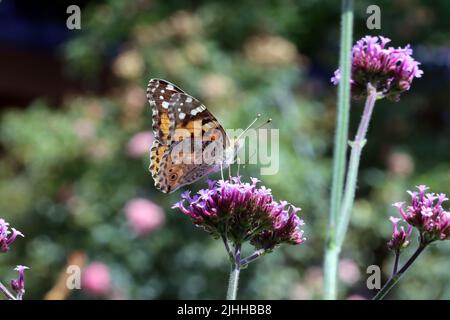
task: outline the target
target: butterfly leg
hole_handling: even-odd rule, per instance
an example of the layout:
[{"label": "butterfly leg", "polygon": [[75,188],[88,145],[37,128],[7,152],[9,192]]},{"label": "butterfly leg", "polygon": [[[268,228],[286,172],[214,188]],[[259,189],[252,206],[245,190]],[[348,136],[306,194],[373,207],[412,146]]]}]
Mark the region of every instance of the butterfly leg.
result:
[{"label": "butterfly leg", "polygon": [[223,168],[223,166],[221,163],[220,166],[221,174],[221,178],[224,182]]},{"label": "butterfly leg", "polygon": [[237,171],[237,175],[235,176],[239,177],[240,171],[240,158],[238,157],[237,156],[236,161],[238,165]]}]

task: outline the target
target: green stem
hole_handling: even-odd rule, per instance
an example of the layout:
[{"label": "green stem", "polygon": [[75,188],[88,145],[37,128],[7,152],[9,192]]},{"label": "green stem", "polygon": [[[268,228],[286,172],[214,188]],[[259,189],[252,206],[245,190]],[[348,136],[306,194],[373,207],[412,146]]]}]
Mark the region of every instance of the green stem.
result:
[{"label": "green stem", "polygon": [[324,267],[324,299],[335,300],[337,296],[337,282],[338,264],[339,250],[334,243],[330,247],[330,242],[325,252]]},{"label": "green stem", "polygon": [[0,282],[0,291],[6,296],[8,300],[16,300],[16,299],[12,293],[3,285],[4,284]]},{"label": "green stem", "polygon": [[397,283],[402,277],[412,264],[419,256],[427,246],[426,244],[421,244],[418,248],[410,258],[405,264],[398,272],[391,276],[379,292],[374,296],[372,300],[382,300],[386,295]]},{"label": "green stem", "polygon": [[341,78],[339,83],[338,92],[336,127],[334,143],[333,170],[330,205],[329,220],[329,227],[326,252],[324,262],[324,270],[325,274],[324,285],[324,299],[336,299],[337,285],[336,287],[337,267],[337,261],[339,253],[336,249],[336,226],[337,214],[341,204],[345,173],[347,144],[350,103],[350,86],[351,64],[351,54],[353,23],[353,0],[342,0],[341,27],[340,50],[340,58],[339,69],[341,74]]},{"label": "green stem", "polygon": [[244,267],[255,260],[262,256],[265,252],[265,250],[263,249],[259,249],[249,256],[241,260],[241,267]]},{"label": "green stem", "polygon": [[398,250],[395,251],[395,256],[393,268],[392,275],[393,276],[397,273],[398,269],[399,259],[400,255],[400,251]]},{"label": "green stem", "polygon": [[354,201],[356,184],[357,184],[358,171],[362,149],[366,142],[366,135],[372,114],[375,103],[379,95],[371,84],[368,84],[366,101],[362,117],[358,129],[354,142],[350,142],[351,151],[343,199],[337,229],[336,243],[338,248],[341,248],[345,238],[351,216]]},{"label": "green stem", "polygon": [[229,300],[236,300],[240,270],[241,265],[240,250],[240,245],[236,245],[234,257],[234,260],[231,267],[231,273],[230,271],[229,281],[226,299]]},{"label": "green stem", "polygon": [[231,250],[229,245],[228,238],[224,235],[221,236],[221,237],[223,241],[224,245],[228,255],[231,262],[233,263],[234,259],[234,256]]}]

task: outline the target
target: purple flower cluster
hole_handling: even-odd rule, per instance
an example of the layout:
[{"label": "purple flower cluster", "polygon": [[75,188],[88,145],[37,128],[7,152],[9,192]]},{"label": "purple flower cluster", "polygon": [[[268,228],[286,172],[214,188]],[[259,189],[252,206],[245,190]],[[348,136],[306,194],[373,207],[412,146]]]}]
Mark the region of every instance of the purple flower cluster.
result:
[{"label": "purple flower cluster", "polygon": [[[364,97],[367,92],[367,85],[370,83],[379,93],[388,98],[397,101],[401,93],[409,89],[414,78],[420,78],[424,72],[419,68],[420,63],[415,60],[412,56],[412,50],[409,45],[403,48],[385,47],[391,40],[381,36],[378,37],[366,36],[361,39],[353,46],[352,53],[351,80],[352,92],[355,97]],[[337,85],[341,77],[339,68],[331,79],[333,84]]]},{"label": "purple flower cluster", "polygon": [[402,225],[399,230],[398,225],[398,223],[402,220],[391,216],[390,220],[393,224],[393,231],[392,238],[388,243],[388,248],[393,251],[398,252],[409,245],[410,241],[408,239],[412,231],[412,226],[408,224],[408,228],[405,232],[405,229]]},{"label": "purple flower cluster", "polygon": [[9,247],[15,240],[17,236],[24,236],[22,233],[14,228],[11,228],[12,232],[9,230],[9,224],[5,220],[0,218],[0,252],[4,253],[9,251]]},{"label": "purple flower cluster", "polygon": [[450,239],[450,213],[442,207],[443,202],[447,201],[448,199],[445,194],[425,193],[429,188],[424,185],[419,185],[418,187],[419,192],[414,192],[408,191],[411,197],[411,203],[404,209],[404,202],[399,202],[392,205],[398,208],[401,215],[406,222],[419,230],[421,237],[422,244],[427,244],[433,241]]},{"label": "purple flower cluster", "polygon": [[287,202],[283,201],[278,202],[274,201],[270,190],[262,186],[257,188],[258,179],[251,177],[251,183],[243,183],[239,176],[226,181],[208,181],[208,189],[203,189],[191,198],[189,190],[182,194],[182,200],[172,207],[178,208],[192,219],[194,223],[215,237],[224,237],[238,244],[248,241],[258,249],[272,250],[276,246],[282,243],[299,244],[304,243],[303,232],[300,228],[304,222],[296,215],[300,208],[289,206]]}]

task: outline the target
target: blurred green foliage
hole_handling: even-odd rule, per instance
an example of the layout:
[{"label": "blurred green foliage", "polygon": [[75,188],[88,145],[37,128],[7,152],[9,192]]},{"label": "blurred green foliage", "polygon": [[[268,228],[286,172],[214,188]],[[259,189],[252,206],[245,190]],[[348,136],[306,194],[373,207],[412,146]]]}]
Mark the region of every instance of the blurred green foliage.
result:
[{"label": "blurred green foliage", "polygon": [[[1,116],[0,141],[3,151],[0,160],[0,215],[27,236],[15,242],[11,252],[1,258],[0,273],[4,281],[13,277],[12,266],[20,263],[31,267],[26,276],[27,298],[42,298],[54,286],[70,255],[77,250],[84,252],[90,261],[102,261],[111,268],[114,293],[111,297],[136,299],[177,298],[224,298],[229,268],[223,245],[194,227],[186,217],[169,207],[180,198],[180,191],[167,195],[155,190],[148,169],[149,155],[136,158],[127,154],[127,143],[134,134],[151,129],[151,113],[145,98],[146,83],[151,78],[164,78],[178,85],[205,103],[226,128],[244,128],[258,112],[274,119],[272,127],[280,129],[280,169],[277,175],[259,177],[259,167],[252,164],[240,169],[244,177],[258,176],[267,187],[272,188],[277,199],[284,199],[302,208],[307,241],[299,247],[284,247],[259,260],[242,272],[239,298],[288,299],[320,298],[322,258],[327,223],[332,137],[334,126],[335,91],[328,80],[338,61],[339,1],[266,1],[257,4],[249,0],[231,4],[226,1],[110,1],[89,4],[82,12],[82,30],[60,51],[66,62],[68,76],[76,77],[93,89],[106,83],[110,89],[103,96],[67,94],[62,106],[48,106],[44,100],[35,101],[26,111],[12,109]],[[419,183],[428,184],[435,191],[450,193],[448,89],[449,81],[442,73],[425,67],[425,74],[398,103],[382,102],[377,105],[363,156],[356,206],[342,257],[352,262],[357,271],[347,268],[342,271],[341,297],[356,295],[369,298],[374,294],[365,288],[365,272],[368,265],[379,264],[388,276],[392,257],[385,247],[392,228],[388,216],[398,214],[389,204],[406,198],[406,191]],[[411,1],[357,1],[355,12],[355,36],[378,33],[365,29],[366,6],[375,3],[382,8],[382,34],[393,39],[393,45],[443,46],[450,32],[449,23],[445,16],[450,10],[449,1]],[[439,243],[425,253],[390,298],[450,298],[449,244]],[[122,208],[134,197],[144,197],[161,206],[167,215],[164,227],[140,238],[130,231]],[[352,130],[360,116],[361,102],[353,102]],[[71,292],[70,298],[89,298],[83,290]],[[203,180],[187,188],[196,190],[206,185]]]}]

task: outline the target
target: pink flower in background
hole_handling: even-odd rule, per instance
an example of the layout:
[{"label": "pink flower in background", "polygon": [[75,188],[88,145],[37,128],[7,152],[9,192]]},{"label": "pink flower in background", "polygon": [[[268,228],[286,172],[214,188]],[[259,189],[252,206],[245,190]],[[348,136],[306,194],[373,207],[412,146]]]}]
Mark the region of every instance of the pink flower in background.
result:
[{"label": "pink flower in background", "polygon": [[353,294],[349,296],[345,299],[348,300],[368,300],[365,297],[357,294]]},{"label": "pink flower in background", "polygon": [[339,278],[345,283],[349,285],[356,283],[360,278],[360,271],[358,266],[353,260],[349,259],[344,259],[339,262]]},{"label": "pink flower in background", "polygon": [[76,121],[73,125],[73,129],[75,133],[80,140],[84,142],[88,141],[94,138],[96,134],[96,124],[94,120],[85,118],[87,119],[80,119]]},{"label": "pink flower in background", "polygon": [[165,217],[163,210],[158,206],[152,202],[146,199],[140,198],[130,200],[125,207],[125,214],[129,225],[133,232],[138,235],[143,236],[157,229],[164,223]]},{"label": "pink flower in background", "polygon": [[306,286],[302,284],[298,284],[294,286],[290,295],[290,299],[295,300],[310,300],[313,298],[313,294],[310,289]]},{"label": "pink flower in background", "polygon": [[82,288],[87,292],[92,295],[99,296],[105,295],[109,293],[111,289],[111,282],[110,271],[107,265],[100,262],[93,262],[84,269],[82,276]]},{"label": "pink flower in background", "polygon": [[144,131],[136,134],[130,139],[127,145],[127,152],[129,156],[136,158],[138,158],[149,153],[153,140],[153,136],[152,132],[148,131]]},{"label": "pink flower in background", "polygon": [[390,173],[396,176],[407,176],[414,172],[414,168],[415,166],[414,161],[410,154],[404,152],[398,151],[394,151],[388,155],[387,160],[387,166]]}]

